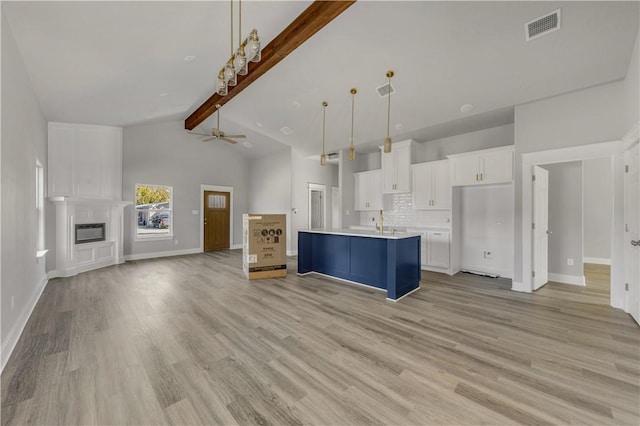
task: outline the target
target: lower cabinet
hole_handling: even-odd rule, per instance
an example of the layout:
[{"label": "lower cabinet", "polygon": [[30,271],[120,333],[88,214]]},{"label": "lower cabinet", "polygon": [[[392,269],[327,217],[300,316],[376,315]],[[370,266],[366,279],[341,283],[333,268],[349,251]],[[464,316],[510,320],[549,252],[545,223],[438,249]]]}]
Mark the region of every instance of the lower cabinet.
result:
[{"label": "lower cabinet", "polygon": [[413,232],[421,234],[421,269],[446,273],[451,275],[450,264],[450,232],[447,230],[440,230],[408,229],[408,232]]}]

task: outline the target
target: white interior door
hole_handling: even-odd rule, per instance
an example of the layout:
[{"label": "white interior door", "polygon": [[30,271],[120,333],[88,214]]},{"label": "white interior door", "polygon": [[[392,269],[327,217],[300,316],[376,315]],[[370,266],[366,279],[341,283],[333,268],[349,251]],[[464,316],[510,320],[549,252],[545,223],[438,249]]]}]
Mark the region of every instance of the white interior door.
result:
[{"label": "white interior door", "polygon": [[534,174],[535,178],[533,192],[533,220],[534,224],[533,235],[533,290],[536,290],[548,282],[548,277],[548,175],[548,171],[538,166],[534,166]]},{"label": "white interior door", "polygon": [[309,207],[309,229],[323,229],[326,225],[325,219],[326,205],[326,189],[325,185],[323,185],[308,183]]},{"label": "white interior door", "polygon": [[640,172],[639,145],[637,144],[625,153],[625,162],[627,167],[624,184],[625,188],[625,272],[626,282],[628,286],[627,299],[627,310],[635,320],[640,324]]}]

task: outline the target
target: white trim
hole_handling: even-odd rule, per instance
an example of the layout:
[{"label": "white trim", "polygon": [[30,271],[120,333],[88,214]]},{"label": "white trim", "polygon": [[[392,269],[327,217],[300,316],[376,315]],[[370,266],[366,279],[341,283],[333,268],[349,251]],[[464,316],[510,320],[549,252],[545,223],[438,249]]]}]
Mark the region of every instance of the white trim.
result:
[{"label": "white trim", "polygon": [[511,290],[513,291],[529,293],[532,291],[530,286],[528,286],[521,282],[512,281],[512,286]]},{"label": "white trim", "polygon": [[191,249],[186,249],[167,251],[148,253],[131,254],[124,257],[126,261],[137,260],[166,257],[184,255],[201,253],[203,251],[199,248],[193,248]]},{"label": "white trim", "polygon": [[[204,252],[204,192],[209,191],[226,192],[230,194],[229,202],[230,206],[230,248],[234,248],[234,225],[233,220],[234,216],[233,211],[234,207],[233,186],[221,186],[217,185],[201,184],[200,187],[200,219],[199,223],[200,247],[199,245],[200,252]],[[239,248],[243,248],[241,244]]]},{"label": "white trim", "polygon": [[602,258],[588,257],[584,257],[583,260],[584,263],[596,264],[605,265],[611,265],[611,259],[609,258]]},{"label": "white trim", "polygon": [[[508,151],[515,152],[515,145],[506,145],[498,147],[479,150],[473,151],[469,151],[462,153],[446,155],[447,159],[454,159],[466,157],[471,156],[475,156],[479,154],[483,154],[496,152],[505,151],[510,150]],[[446,160],[441,160],[444,161]]]},{"label": "white trim", "polygon": [[624,150],[628,149],[636,143],[637,143],[640,138],[640,122],[638,122],[628,131],[622,139],[625,144]]},{"label": "white trim", "polygon": [[619,208],[621,201],[617,183],[623,170],[617,169],[622,157],[622,142],[618,140],[528,153],[522,153],[521,189],[522,193],[522,229],[521,249],[522,253],[522,283],[518,283],[517,288],[515,281],[512,290],[530,292],[532,291],[532,277],[527,271],[532,271],[532,234],[533,166],[537,165],[552,164],[602,158],[608,158],[612,159],[613,183],[613,204],[614,212],[612,220],[612,259],[613,263],[611,274],[611,295],[610,306],[622,308],[620,300],[614,300],[614,286],[617,291],[622,284],[620,278],[620,266],[623,266],[623,259],[616,260],[616,254],[621,243],[618,239],[617,229],[619,228]]},{"label": "white trim", "polygon": [[559,282],[562,283],[582,286],[586,286],[586,280],[584,275],[580,276],[567,275],[563,274],[548,273],[548,277],[549,281]]},{"label": "white trim", "polygon": [[327,217],[326,219],[327,214],[326,185],[322,184],[317,184],[309,182],[307,184],[308,210],[308,229],[312,229],[312,202],[311,191],[322,191],[322,224],[321,229],[326,229]]},{"label": "white trim", "polygon": [[416,288],[405,294],[399,298],[395,299],[391,299],[387,297],[386,300],[393,302],[397,302],[417,291],[420,290],[421,287],[420,286]]},{"label": "white trim", "polygon": [[2,372],[14,349],[38,301],[48,282],[47,276],[45,274],[39,286],[36,290],[9,332],[2,344],[0,348],[0,372]]},{"label": "white trim", "polygon": [[36,258],[42,258],[46,255],[49,250],[47,249],[43,249],[45,250],[38,250],[36,253]]},{"label": "white trim", "polygon": [[142,236],[136,236],[133,240],[137,243],[151,241],[173,240],[175,237],[171,235],[159,234],[147,234],[148,236],[140,237]]},{"label": "white trim", "polygon": [[298,254],[298,250],[287,250],[286,255],[287,256],[297,256]]},{"label": "white trim", "polygon": [[47,271],[47,276],[49,280],[60,277],[60,276],[57,270],[53,270],[48,272]]},{"label": "white trim", "polygon": [[234,244],[229,248],[233,250],[237,249],[241,249],[243,248],[243,244]]}]

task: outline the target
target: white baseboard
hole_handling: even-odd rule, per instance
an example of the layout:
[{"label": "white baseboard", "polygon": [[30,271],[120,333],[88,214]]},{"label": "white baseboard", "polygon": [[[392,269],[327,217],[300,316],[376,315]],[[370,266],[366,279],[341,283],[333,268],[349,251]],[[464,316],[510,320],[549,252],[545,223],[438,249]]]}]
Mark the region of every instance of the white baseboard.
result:
[{"label": "white baseboard", "polygon": [[586,286],[586,281],[584,275],[578,276],[568,275],[562,274],[548,273],[548,277],[549,281],[551,281],[569,284],[582,286]]},{"label": "white baseboard", "polygon": [[609,258],[602,258],[588,257],[584,257],[583,260],[584,263],[596,264],[605,265],[611,265],[611,259]]},{"label": "white baseboard", "polygon": [[287,250],[286,255],[287,256],[296,256],[298,255],[298,251],[296,250]]},{"label": "white baseboard", "polygon": [[21,335],[26,325],[29,318],[48,282],[46,273],[39,286],[34,292],[30,299],[5,339],[2,343],[0,349],[0,372],[3,370]]},{"label": "white baseboard", "polygon": [[520,282],[512,281],[512,286],[511,290],[513,291],[531,293],[531,291],[532,291],[530,286],[525,286],[524,283]]},{"label": "white baseboard", "polygon": [[47,276],[49,280],[51,279],[60,277],[60,276],[57,270],[54,270],[47,272]]},{"label": "white baseboard", "polygon": [[124,257],[126,261],[147,259],[165,257],[184,255],[202,253],[202,250],[199,248],[194,248],[190,249],[186,249],[169,251],[146,253],[133,254],[125,255]]}]

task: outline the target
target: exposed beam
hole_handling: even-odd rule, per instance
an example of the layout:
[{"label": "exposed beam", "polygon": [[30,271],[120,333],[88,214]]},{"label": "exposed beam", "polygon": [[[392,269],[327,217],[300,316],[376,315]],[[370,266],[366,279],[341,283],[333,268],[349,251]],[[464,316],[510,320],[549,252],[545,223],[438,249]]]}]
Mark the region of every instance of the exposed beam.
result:
[{"label": "exposed beam", "polygon": [[[356,1],[322,1],[316,0],[305,10],[285,29],[264,48],[261,53],[262,59],[257,63],[250,63],[248,74],[244,76],[238,76],[237,86],[229,87],[227,96],[221,96],[215,93],[191,114],[185,121],[185,129],[191,130],[206,119],[216,111],[216,104],[222,106],[247,87],[274,66],[354,3]],[[216,77],[217,73],[212,71],[212,75]]]}]

